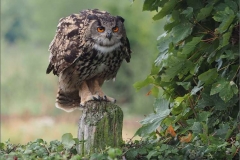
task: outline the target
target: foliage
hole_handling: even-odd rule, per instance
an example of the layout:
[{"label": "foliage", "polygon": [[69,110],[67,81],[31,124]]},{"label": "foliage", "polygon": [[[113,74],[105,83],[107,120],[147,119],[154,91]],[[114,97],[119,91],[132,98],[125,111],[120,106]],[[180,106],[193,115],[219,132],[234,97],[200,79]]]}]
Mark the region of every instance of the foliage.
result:
[{"label": "foliage", "polygon": [[[154,112],[141,121],[143,125],[135,134],[147,138],[145,140],[154,139],[152,145],[159,144],[160,150],[153,150],[149,153],[161,155],[160,151],[167,147],[173,148],[177,155],[181,155],[188,159],[236,159],[240,156],[239,131],[239,69],[239,4],[233,0],[202,0],[198,1],[184,0],[180,1],[174,0],[169,1],[165,0],[145,0],[143,10],[151,11],[160,9],[153,19],[158,20],[164,17],[166,18],[166,23],[164,27],[165,32],[158,37],[158,46],[159,54],[153,65],[151,73],[144,81],[135,83],[134,86],[138,89],[148,85],[152,86],[151,94],[156,97],[154,105]],[[168,154],[169,149],[166,149],[163,154]]]},{"label": "foliage", "polygon": [[62,140],[61,141],[55,140],[48,143],[42,139],[38,139],[32,142],[29,142],[25,145],[19,145],[21,144],[16,145],[12,144],[9,140],[4,143],[0,143],[0,159],[10,160],[15,159],[13,160],[21,159],[36,160],[34,159],[55,160],[64,160],[68,159],[75,160],[82,160],[86,159],[95,160],[116,160],[117,158],[118,157],[122,155],[122,151],[120,149],[116,148],[111,148],[109,147],[101,153],[94,153],[90,155],[82,155],[78,154],[78,145],[83,142],[79,142],[78,138],[73,138],[72,134],[68,133],[67,133],[62,136]]}]

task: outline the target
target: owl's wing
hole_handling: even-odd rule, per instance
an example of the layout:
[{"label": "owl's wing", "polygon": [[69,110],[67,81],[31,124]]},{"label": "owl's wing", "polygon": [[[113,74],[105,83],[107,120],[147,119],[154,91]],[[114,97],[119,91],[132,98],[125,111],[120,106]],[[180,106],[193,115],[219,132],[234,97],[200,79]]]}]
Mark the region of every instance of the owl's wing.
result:
[{"label": "owl's wing", "polygon": [[123,49],[122,49],[124,53],[125,57],[125,59],[129,64],[131,57],[132,50],[131,52],[131,50],[129,41],[127,37],[126,37],[122,39]]},{"label": "owl's wing", "polygon": [[82,53],[81,48],[83,33],[81,33],[84,27],[84,20],[86,19],[86,15],[82,14],[73,14],[69,16],[61,19],[60,18],[57,28],[56,34],[49,47],[50,54],[49,59],[49,65],[46,71],[47,74],[53,71],[53,74],[57,75],[65,69],[69,67]]}]

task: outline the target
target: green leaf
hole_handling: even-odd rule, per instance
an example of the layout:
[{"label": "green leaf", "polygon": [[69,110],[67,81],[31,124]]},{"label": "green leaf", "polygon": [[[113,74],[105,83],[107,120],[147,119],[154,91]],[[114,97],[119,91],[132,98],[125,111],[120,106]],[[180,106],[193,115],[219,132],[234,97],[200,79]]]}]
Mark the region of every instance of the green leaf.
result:
[{"label": "green leaf", "polygon": [[222,90],[220,91],[219,95],[224,102],[228,102],[234,95],[238,93],[238,88],[236,84],[232,81],[230,81],[230,82],[226,84]]},{"label": "green leaf", "polygon": [[202,93],[202,97],[198,102],[197,106],[195,107],[199,108],[203,108],[207,106],[213,106],[214,104],[212,97],[208,94],[206,93]]},{"label": "green leaf", "polygon": [[0,143],[0,150],[4,150],[5,146],[5,144],[4,143]]},{"label": "green leaf", "polygon": [[118,156],[119,156],[123,153],[122,152],[120,149],[116,148],[117,149],[113,148],[110,148],[107,152],[110,158],[114,159],[115,158]]},{"label": "green leaf", "polygon": [[[156,129],[160,126],[160,123],[159,123],[155,121],[156,122],[154,122],[150,124],[145,124],[143,125],[136,131],[135,136],[137,136],[137,135],[141,137],[144,137],[153,132],[157,130]],[[153,115],[148,115],[151,116]]]},{"label": "green leaf", "polygon": [[150,11],[157,10],[158,8],[158,0],[145,0],[143,6],[143,11],[149,10]]},{"label": "green leaf", "polygon": [[176,82],[176,84],[182,86],[185,90],[189,90],[191,86],[191,83],[189,82]]},{"label": "green leaf", "polygon": [[200,91],[203,87],[204,86],[193,86],[195,87],[191,90],[191,94],[189,95],[196,95],[196,93]]},{"label": "green leaf", "polygon": [[204,4],[203,3],[205,2],[201,1],[196,1],[190,0],[186,0],[187,4],[187,6],[192,7],[194,11],[197,10],[198,10],[204,7]]},{"label": "green leaf", "polygon": [[158,44],[157,47],[160,52],[165,52],[167,49],[168,51],[169,45],[172,41],[172,37],[168,34],[165,32],[164,33],[160,35],[157,39],[158,40]]},{"label": "green leaf", "polygon": [[183,40],[192,33],[193,25],[192,23],[188,22],[183,22],[179,24],[172,28],[171,34],[173,38],[173,42],[176,43],[177,43],[182,40]]},{"label": "green leaf", "polygon": [[213,5],[210,4],[208,5],[204,8],[201,9],[197,16],[196,20],[199,21],[203,20],[204,19],[209,16],[213,8]]},{"label": "green leaf", "polygon": [[192,17],[193,12],[193,8],[191,7],[186,7],[188,8],[181,13],[182,14],[186,15],[187,19],[188,18]]},{"label": "green leaf", "polygon": [[161,9],[159,13],[156,14],[153,18],[153,20],[158,20],[164,17],[172,12],[172,10],[178,2],[178,0],[170,0],[168,1],[167,1]]},{"label": "green leaf", "polygon": [[198,113],[197,117],[197,121],[202,122],[203,121],[207,122],[208,117],[212,114],[211,112],[203,111],[199,113]]},{"label": "green leaf", "polygon": [[238,58],[239,54],[240,53],[237,53],[231,50],[225,50],[225,54],[223,54],[218,58],[225,59],[233,60],[237,58]]},{"label": "green leaf", "polygon": [[144,125],[140,128],[139,128],[135,134],[136,135],[143,136],[141,137],[146,136],[151,133],[155,131],[160,125],[163,120],[169,115],[171,110],[169,108],[169,102],[166,100],[162,98],[157,100],[156,100],[155,104],[156,112],[149,115],[144,119],[140,123]]},{"label": "green leaf", "polygon": [[135,89],[139,90],[144,87],[152,83],[154,83],[155,80],[154,79],[152,76],[148,76],[144,81],[137,82],[133,85]]},{"label": "green leaf", "polygon": [[219,128],[221,128],[215,131],[215,135],[220,137],[224,139],[229,129],[229,124],[221,124]]},{"label": "green leaf", "polygon": [[214,82],[218,75],[217,70],[216,68],[212,68],[214,69],[210,69],[207,71],[198,76],[199,80],[200,80],[205,83],[208,84],[212,83],[213,82]]},{"label": "green leaf", "polygon": [[228,80],[227,82],[226,80],[222,78],[223,79],[221,79],[212,85],[211,92],[210,90],[210,95],[213,95],[218,93],[228,84]]},{"label": "green leaf", "polygon": [[239,0],[237,3],[237,0],[235,0],[235,3],[234,0],[232,1],[233,0],[229,1],[231,0],[226,0],[224,1],[227,6],[228,6],[236,13],[238,12],[238,8]]},{"label": "green leaf", "polygon": [[175,99],[174,100],[174,106],[178,106],[186,99],[185,95],[184,97],[178,97]]},{"label": "green leaf", "polygon": [[176,76],[178,76],[180,80],[181,79],[183,75],[187,74],[192,68],[193,64],[192,62],[187,60],[187,59],[174,56],[173,54],[171,57],[170,55],[166,61],[166,68],[165,73],[161,75],[161,80],[165,82],[169,82]]},{"label": "green leaf", "polygon": [[202,133],[202,126],[200,122],[194,122],[193,127],[192,125],[191,129],[193,132],[194,133],[198,133],[196,134]]},{"label": "green leaf", "polygon": [[163,112],[161,111],[165,110],[169,108],[169,101],[165,99],[161,98],[157,98],[159,99],[155,99],[155,101],[153,105],[154,105],[154,108],[156,112]]},{"label": "green leaf", "polygon": [[230,41],[229,41],[232,34],[232,31],[234,26],[232,25],[230,26],[228,31],[221,36],[223,37],[220,37],[220,44],[218,48],[219,49],[220,49],[229,44]]},{"label": "green leaf", "polygon": [[141,124],[152,124],[157,123],[155,124],[159,126],[155,127],[156,128],[148,133],[150,133],[160,126],[161,121],[167,116],[169,115],[170,111],[170,109],[166,109],[162,111],[161,110],[161,114],[159,110],[157,113],[153,113],[149,115],[144,119],[141,121]]},{"label": "green leaf", "polygon": [[153,150],[149,152],[147,156],[147,159],[150,160],[152,156],[153,156],[158,152],[154,150]]},{"label": "green leaf", "polygon": [[75,143],[75,140],[74,142],[73,137],[71,133],[65,133],[62,137],[62,144],[67,148],[72,148]]},{"label": "green leaf", "polygon": [[218,22],[222,22],[221,23],[218,28],[219,33],[222,33],[226,31],[233,21],[235,17],[235,15],[233,11],[234,10],[232,10],[228,7],[226,7],[224,11],[220,11],[215,14],[215,16],[213,16],[213,19]]},{"label": "green leaf", "polygon": [[182,49],[182,54],[188,55],[190,52],[194,50],[197,44],[201,41],[202,37],[195,37],[192,39],[193,40],[185,44],[183,50]]}]

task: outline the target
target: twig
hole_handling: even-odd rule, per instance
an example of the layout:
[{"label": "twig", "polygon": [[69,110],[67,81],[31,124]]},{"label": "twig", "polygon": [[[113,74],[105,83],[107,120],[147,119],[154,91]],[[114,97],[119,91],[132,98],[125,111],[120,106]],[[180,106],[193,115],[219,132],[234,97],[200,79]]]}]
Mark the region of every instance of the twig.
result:
[{"label": "twig", "polygon": [[193,106],[193,101],[192,103],[191,97],[189,97],[190,107],[192,109],[195,116],[196,118],[197,116],[197,115]]}]

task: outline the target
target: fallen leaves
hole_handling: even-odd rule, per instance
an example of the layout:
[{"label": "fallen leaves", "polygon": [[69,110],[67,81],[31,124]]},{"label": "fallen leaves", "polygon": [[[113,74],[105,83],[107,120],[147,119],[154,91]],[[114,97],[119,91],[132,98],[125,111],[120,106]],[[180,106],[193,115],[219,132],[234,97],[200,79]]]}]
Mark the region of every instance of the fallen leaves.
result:
[{"label": "fallen leaves", "polygon": [[[190,133],[186,136],[179,136],[179,138],[180,142],[184,143],[188,143],[191,142],[192,138],[192,134]],[[172,137],[176,137],[177,135],[172,125],[170,125],[167,129],[165,133],[165,135],[166,135],[170,134]]]}]

